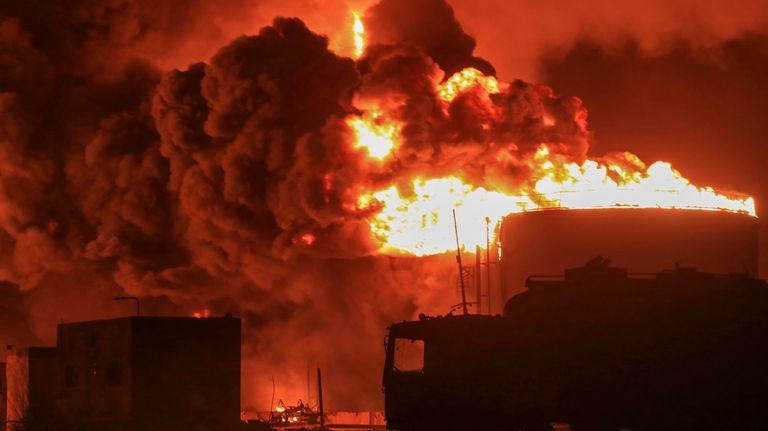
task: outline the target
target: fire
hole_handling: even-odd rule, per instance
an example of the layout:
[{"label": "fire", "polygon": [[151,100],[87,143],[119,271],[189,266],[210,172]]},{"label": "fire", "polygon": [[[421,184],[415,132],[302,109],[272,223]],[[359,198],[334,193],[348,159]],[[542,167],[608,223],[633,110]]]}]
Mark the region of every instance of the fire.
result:
[{"label": "fire", "polygon": [[311,246],[316,240],[316,236],[312,234],[308,233],[304,233],[306,234],[301,235],[300,239],[301,243],[302,243],[307,246]]},{"label": "fire", "polygon": [[194,312],[193,315],[194,318],[206,318],[210,317],[210,312],[208,309],[204,309],[203,311],[198,312]]},{"label": "fire", "polygon": [[473,249],[486,243],[485,221],[478,226],[474,225],[488,217],[495,226],[505,215],[530,207],[533,203],[528,198],[509,196],[479,187],[472,187],[456,177],[424,180],[420,178],[413,179],[413,191],[410,195],[402,193],[393,186],[387,189],[363,196],[359,199],[359,205],[364,208],[375,202],[383,204],[383,208],[374,218],[371,223],[371,230],[375,236],[385,242],[384,252],[406,252],[418,255],[438,254],[455,248],[455,238],[449,234],[453,232],[452,210],[456,208],[458,225],[462,243],[467,247]]},{"label": "fire", "polygon": [[[372,235],[380,241],[382,252],[427,255],[448,252],[455,248],[452,211],[456,210],[461,243],[464,248],[470,250],[486,244],[486,218],[495,229],[503,217],[512,213],[556,208],[569,209],[612,208],[655,208],[728,211],[756,216],[754,199],[750,197],[724,194],[709,187],[698,187],[684,177],[667,162],[657,162],[647,166],[637,157],[629,153],[576,162],[554,152],[542,143],[528,161],[530,172],[528,181],[516,187],[514,193],[504,193],[467,182],[458,176],[426,178],[416,175],[404,183],[366,192],[360,195],[357,202],[357,209],[371,213],[369,224]],[[379,112],[375,110],[346,120],[355,133],[354,147],[364,148],[370,157],[376,160],[396,160],[401,125]],[[469,67],[436,86],[436,92],[446,107],[462,92],[479,89],[488,96],[504,91],[508,85]],[[541,122],[546,127],[555,126],[555,119],[546,113]]]},{"label": "fire", "polygon": [[545,172],[544,176],[535,183],[534,189],[536,194],[542,196],[544,205],[532,209],[551,208],[598,208],[621,207],[714,210],[719,210],[756,215],[754,200],[750,197],[727,196],[709,187],[698,187],[692,184],[667,162],[656,162],[647,168],[637,157],[629,153],[623,155],[635,164],[637,170],[631,171],[621,165],[588,160],[582,164],[572,163],[557,164],[553,162],[546,147],[540,147],[534,159]]},{"label": "fire", "polygon": [[470,67],[466,68],[450,77],[450,78],[438,86],[438,93],[441,99],[445,102],[451,102],[459,94],[475,86],[480,86],[488,94],[496,94],[501,92],[501,86],[497,79],[491,76],[486,76],[478,70]]},{"label": "fire", "polygon": [[354,50],[353,54],[355,58],[359,58],[363,53],[365,49],[365,30],[364,25],[358,13],[352,12],[354,20],[353,29],[353,34]]},{"label": "fire", "polygon": [[360,117],[354,117],[348,120],[347,124],[352,128],[355,134],[355,147],[364,149],[373,158],[380,160],[388,156],[394,149],[399,136],[400,126],[393,121],[387,121],[385,117],[380,113],[374,110],[366,113]]}]

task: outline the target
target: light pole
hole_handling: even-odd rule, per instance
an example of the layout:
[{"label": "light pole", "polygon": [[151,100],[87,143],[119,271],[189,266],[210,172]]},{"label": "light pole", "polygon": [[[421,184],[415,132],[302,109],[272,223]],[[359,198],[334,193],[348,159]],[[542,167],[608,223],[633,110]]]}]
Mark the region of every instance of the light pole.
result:
[{"label": "light pole", "polygon": [[116,301],[128,300],[132,300],[136,301],[136,317],[140,316],[140,301],[138,297],[134,296],[118,296],[113,299]]}]

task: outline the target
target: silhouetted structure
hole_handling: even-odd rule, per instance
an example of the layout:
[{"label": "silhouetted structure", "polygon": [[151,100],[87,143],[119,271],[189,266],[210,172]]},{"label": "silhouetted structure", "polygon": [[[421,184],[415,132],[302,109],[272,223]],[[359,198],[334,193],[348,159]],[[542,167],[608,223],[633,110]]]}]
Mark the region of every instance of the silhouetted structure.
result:
[{"label": "silhouetted structure", "polygon": [[686,268],[652,275],[629,275],[626,270],[610,267],[605,259],[594,259],[588,266],[565,271],[565,275],[532,277],[527,282],[528,290],[508,300],[503,316],[445,316],[395,324],[390,327],[384,375],[386,416],[389,428],[401,431],[437,429],[467,430],[490,429],[550,430],[553,422],[570,423],[573,430],[744,430],[764,428],[768,401],[768,288],[765,282],[741,275],[717,276]]},{"label": "silhouetted structure", "polygon": [[131,317],[120,319],[64,324],[58,326],[58,373],[61,383],[56,409],[66,422],[119,425],[129,429],[142,430],[197,429],[228,429],[240,422],[240,359],[241,331],[240,320],[234,318]]},{"label": "silhouetted structure", "polygon": [[240,368],[241,322],[237,318],[130,317],[117,319],[63,324],[58,326],[57,348],[27,348],[7,358],[9,420],[19,423],[23,430],[91,431],[100,430],[140,431],[195,430],[233,430],[240,424]]},{"label": "silhouetted structure", "polygon": [[512,296],[525,290],[525,278],[532,274],[552,274],[579,265],[597,255],[610,256],[615,264],[639,272],[658,272],[673,267],[677,261],[686,266],[693,266],[710,273],[745,273],[758,278],[758,219],[749,215],[722,211],[637,208],[608,208],[604,209],[534,211],[511,215],[505,218],[501,228],[502,258],[501,268],[502,288],[497,310]]},{"label": "silhouetted structure", "polygon": [[6,365],[4,362],[0,362],[0,431],[4,431],[4,429],[7,419],[6,411],[7,405],[7,398],[6,369]]},{"label": "silhouetted structure", "polygon": [[48,422],[53,410],[56,388],[56,376],[55,372],[56,356],[56,349],[47,347],[31,347],[18,350],[6,358],[7,410],[7,420],[10,425],[9,429],[14,429],[16,424],[24,422],[39,424]]}]

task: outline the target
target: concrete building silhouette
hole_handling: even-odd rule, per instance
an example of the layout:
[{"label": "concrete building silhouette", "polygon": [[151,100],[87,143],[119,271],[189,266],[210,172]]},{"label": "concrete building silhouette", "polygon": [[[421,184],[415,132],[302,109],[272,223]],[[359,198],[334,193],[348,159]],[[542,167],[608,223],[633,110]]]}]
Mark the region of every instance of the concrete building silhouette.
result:
[{"label": "concrete building silhouette", "polygon": [[54,425],[60,430],[74,429],[143,431],[177,429],[230,429],[240,422],[240,369],[241,321],[233,317],[211,318],[163,317],[128,317],[117,319],[59,324],[57,334],[57,347],[44,350],[50,359],[45,363],[38,360],[41,353],[35,349],[28,349],[29,369],[44,368],[46,389],[37,385],[36,376],[44,374],[30,372],[26,383],[23,377],[9,382],[9,394],[26,390],[28,402],[18,420],[25,419],[33,426],[42,423],[46,427]]}]

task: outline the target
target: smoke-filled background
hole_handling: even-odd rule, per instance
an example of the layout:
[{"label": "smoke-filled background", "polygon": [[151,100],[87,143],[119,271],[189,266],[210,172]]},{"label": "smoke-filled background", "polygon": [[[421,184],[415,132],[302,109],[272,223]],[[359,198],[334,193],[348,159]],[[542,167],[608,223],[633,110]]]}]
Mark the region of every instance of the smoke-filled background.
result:
[{"label": "smoke-filled background", "polygon": [[[633,151],[646,160],[668,160],[696,183],[754,194],[761,215],[768,197],[768,122],[768,1],[741,1],[723,6],[692,1],[640,2],[618,6],[612,2],[497,1],[387,0],[380,2],[235,0],[226,3],[197,0],[78,0],[35,2],[9,0],[0,6],[0,343],[17,345],[53,344],[57,322],[131,315],[130,305],[111,300],[121,294],[141,296],[144,314],[232,313],[245,319],[243,408],[267,410],[275,377],[278,398],[305,397],[306,365],[321,365],[327,374],[330,409],[380,409],[379,383],[385,326],[421,312],[444,312],[453,304],[456,281],[452,257],[402,258],[379,255],[367,230],[366,213],[353,205],[359,191],[392,183],[414,172],[444,173],[458,170],[478,183],[501,178],[510,188],[525,178],[524,158],[541,142],[556,144],[572,160],[613,151]],[[351,133],[343,120],[374,101],[404,125],[398,164],[371,168],[351,146]],[[433,84],[468,65],[511,82],[518,78],[554,88],[517,81],[500,97],[501,115],[491,121],[483,101],[470,94],[457,99],[446,113],[439,110]],[[363,13],[370,46],[359,62],[345,56],[351,52],[351,8]],[[542,111],[555,112],[559,127],[543,133]],[[767,242],[763,234],[761,272],[768,275]],[[583,121],[589,109],[589,131]]]}]

